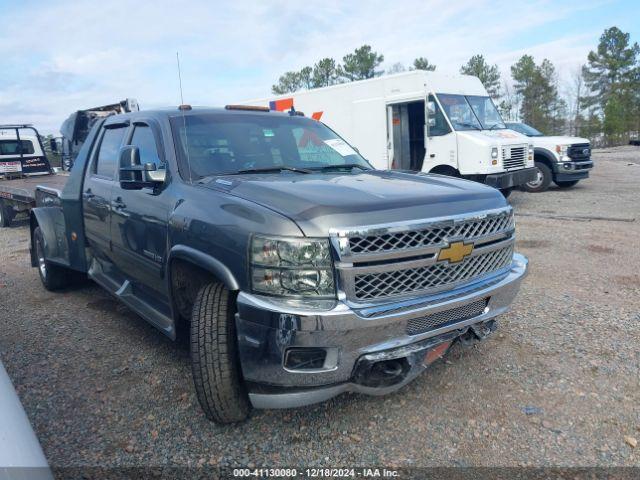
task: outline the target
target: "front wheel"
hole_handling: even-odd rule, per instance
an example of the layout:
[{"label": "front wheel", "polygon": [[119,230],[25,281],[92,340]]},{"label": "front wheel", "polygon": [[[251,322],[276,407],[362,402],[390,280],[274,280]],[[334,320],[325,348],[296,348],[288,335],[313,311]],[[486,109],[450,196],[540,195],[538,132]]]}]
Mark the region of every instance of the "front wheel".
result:
[{"label": "front wheel", "polygon": [[52,265],[46,258],[45,253],[44,238],[40,227],[36,227],[33,234],[33,240],[39,276],[43,285],[47,290],[54,291],[61,289],[69,285],[71,280],[72,272],[62,267],[56,265]]},{"label": "front wheel", "polygon": [[537,175],[536,179],[526,183],[522,186],[523,190],[532,193],[538,193],[543,192],[547,190],[552,180],[552,172],[550,168],[545,164],[541,162],[536,161],[535,166],[537,169]]},{"label": "front wheel", "polygon": [[554,182],[558,187],[563,188],[569,188],[574,186],[580,181],[578,180],[573,180],[571,181],[554,181]]},{"label": "front wheel", "polygon": [[211,283],[202,287],[197,294],[192,310],[190,330],[191,334],[191,352],[192,372],[198,400],[207,418],[218,423],[231,423],[243,421],[248,417],[251,407],[241,374],[236,338],[235,317],[235,295],[219,283]]}]

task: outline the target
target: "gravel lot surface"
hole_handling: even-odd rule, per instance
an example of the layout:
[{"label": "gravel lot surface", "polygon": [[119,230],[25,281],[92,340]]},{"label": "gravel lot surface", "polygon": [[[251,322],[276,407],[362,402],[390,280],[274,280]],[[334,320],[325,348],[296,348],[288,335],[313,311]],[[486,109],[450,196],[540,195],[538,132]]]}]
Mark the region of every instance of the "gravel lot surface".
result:
[{"label": "gravel lot surface", "polygon": [[640,466],[640,448],[629,445],[640,436],[640,148],[623,147],[593,152],[596,166],[591,178],[566,191],[554,187],[544,194],[513,193],[511,199],[517,213],[518,250],[530,257],[531,271],[511,312],[500,319],[498,331],[486,341],[471,348],[455,347],[449,355],[400,392],[381,398],[347,394],[320,405],[288,411],[255,411],[250,420],[239,426],[221,427],[207,421],[199,409],[192,384],[187,344],[173,343],[94,285],[54,294],[44,290],[29,263],[26,222],[0,231],[0,357],[12,379],[52,467],[148,465],[252,465],[523,466]]}]

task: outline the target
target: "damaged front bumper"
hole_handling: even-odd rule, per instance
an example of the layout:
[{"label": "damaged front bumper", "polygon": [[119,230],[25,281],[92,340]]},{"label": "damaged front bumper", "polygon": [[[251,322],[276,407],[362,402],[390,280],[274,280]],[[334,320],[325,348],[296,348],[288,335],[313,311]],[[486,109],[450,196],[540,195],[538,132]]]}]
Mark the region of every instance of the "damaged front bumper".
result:
[{"label": "damaged front bumper", "polygon": [[515,254],[508,270],[469,285],[436,295],[361,309],[339,300],[331,305],[305,305],[241,292],[238,297],[238,311],[236,318],[240,362],[251,402],[255,408],[289,408],[320,402],[345,392],[356,392],[374,395],[381,395],[397,390],[412,380],[428,366],[425,356],[439,346],[445,347],[457,339],[483,338],[495,329],[493,318],[507,311],[518,291],[521,282],[527,272],[528,260],[521,255]]}]

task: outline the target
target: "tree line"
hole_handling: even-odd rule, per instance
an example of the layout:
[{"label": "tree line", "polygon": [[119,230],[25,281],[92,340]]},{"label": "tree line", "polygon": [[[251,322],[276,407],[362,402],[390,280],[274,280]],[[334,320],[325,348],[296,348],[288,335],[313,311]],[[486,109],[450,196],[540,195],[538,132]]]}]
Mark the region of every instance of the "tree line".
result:
[{"label": "tree line", "polygon": [[[474,55],[459,69],[462,74],[474,75],[479,78],[506,120],[519,121],[529,124],[548,135],[570,134],[590,138],[595,144],[612,145],[627,143],[630,137],[640,134],[640,48],[637,42],[631,43],[630,34],[612,26],[604,31],[595,50],[590,51],[584,64],[578,69],[566,75],[567,79],[561,84],[556,68],[550,60],[544,58],[539,62],[531,55],[524,55],[510,67],[510,78],[503,79],[498,66],[487,62],[483,55]],[[284,73],[272,87],[273,94],[283,94],[364,79],[416,69],[434,71],[437,67],[425,57],[417,57],[407,69],[403,63],[395,63],[385,71],[379,68],[385,57],[367,44],[342,57],[342,63],[330,58],[323,58],[311,66]]]}]

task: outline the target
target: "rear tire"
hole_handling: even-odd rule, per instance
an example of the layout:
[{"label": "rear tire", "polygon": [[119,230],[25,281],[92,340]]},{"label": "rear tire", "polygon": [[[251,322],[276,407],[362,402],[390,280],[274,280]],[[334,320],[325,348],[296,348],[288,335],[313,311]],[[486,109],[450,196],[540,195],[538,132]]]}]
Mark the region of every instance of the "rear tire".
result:
[{"label": "rear tire", "polygon": [[13,209],[4,201],[0,200],[0,227],[9,227],[13,219],[14,215]]},{"label": "rear tire", "polygon": [[45,288],[50,291],[56,291],[68,286],[71,282],[72,272],[66,268],[51,264],[45,257],[44,238],[40,227],[36,227],[33,234],[34,238],[34,248],[40,280]]},{"label": "rear tire", "polygon": [[207,418],[215,422],[224,424],[244,421],[249,415],[251,407],[241,374],[237,347],[235,321],[235,295],[219,283],[211,283],[202,287],[196,296],[192,310],[190,330],[191,336],[191,350],[192,372],[198,400]]},{"label": "rear tire", "polygon": [[578,180],[574,180],[572,181],[554,181],[554,182],[558,187],[563,188],[569,188],[574,186],[580,181]]},{"label": "rear tire", "polygon": [[527,183],[522,186],[523,190],[532,193],[538,193],[546,191],[549,187],[551,183],[553,174],[550,168],[546,164],[542,162],[536,161],[535,166],[538,170],[538,176],[536,180]]}]

